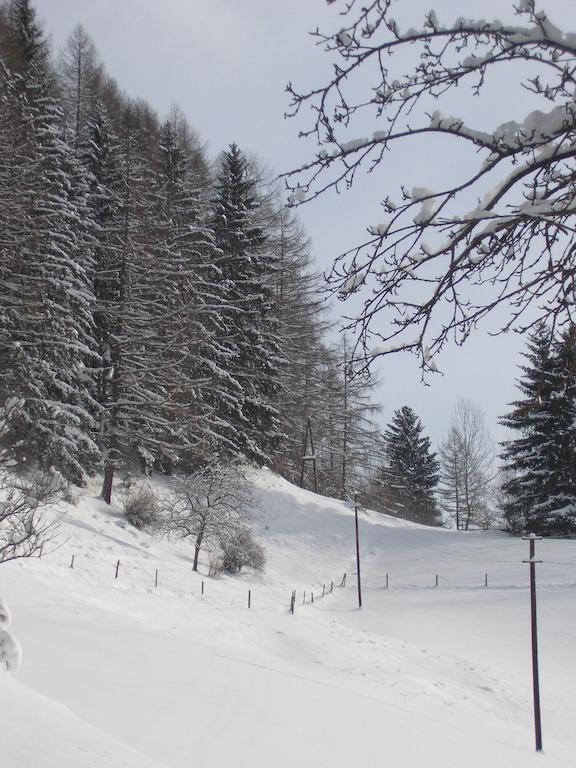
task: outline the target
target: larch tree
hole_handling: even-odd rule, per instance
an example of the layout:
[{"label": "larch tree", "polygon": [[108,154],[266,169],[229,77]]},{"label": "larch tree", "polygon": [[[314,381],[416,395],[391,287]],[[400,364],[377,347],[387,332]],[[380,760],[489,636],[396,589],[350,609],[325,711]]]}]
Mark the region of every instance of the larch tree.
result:
[{"label": "larch tree", "polygon": [[58,65],[59,82],[62,94],[61,100],[66,124],[70,137],[70,142],[76,153],[85,141],[91,115],[98,97],[99,87],[103,77],[103,68],[95,47],[82,25],[77,25],[69,37],[60,53]]},{"label": "larch tree", "polygon": [[447,435],[441,445],[439,451],[441,471],[439,491],[445,511],[454,519],[457,529],[468,530],[471,524],[486,528],[494,517],[491,508],[490,486],[493,476],[494,447],[486,428],[482,412],[469,401],[461,400],[455,406]]},{"label": "larch tree", "polygon": [[[424,371],[438,368],[434,356],[450,338],[462,344],[482,319],[494,318],[496,331],[526,331],[544,317],[556,325],[573,321],[576,269],[574,261],[576,122],[574,58],[576,54],[576,36],[557,27],[535,0],[510,0],[502,6],[503,21],[469,18],[443,19],[432,9],[419,24],[398,24],[404,10],[396,0],[330,0],[340,11],[337,31],[313,34],[332,62],[331,74],[314,89],[302,93],[290,83],[292,113],[307,121],[299,135],[317,140],[317,152],[308,163],[286,176],[293,204],[357,183],[363,170],[376,174],[387,167],[387,160],[411,142],[433,147],[444,161],[433,188],[420,185],[409,188],[387,182],[381,202],[384,214],[380,222],[368,222],[368,234],[358,246],[338,256],[328,280],[342,300],[356,293],[364,308],[349,322],[359,339],[356,355],[365,366],[380,356],[407,349],[419,355]],[[468,118],[451,114],[454,99],[466,111],[466,92],[478,99],[488,117],[494,89],[509,77],[511,86],[532,100],[532,111],[519,121],[509,120],[480,131]],[[468,159],[449,172],[453,150],[469,147]]]}]

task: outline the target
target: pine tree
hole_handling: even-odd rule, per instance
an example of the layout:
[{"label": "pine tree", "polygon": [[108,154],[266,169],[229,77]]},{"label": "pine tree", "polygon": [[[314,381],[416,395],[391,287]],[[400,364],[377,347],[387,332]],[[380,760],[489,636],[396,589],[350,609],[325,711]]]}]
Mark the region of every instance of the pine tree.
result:
[{"label": "pine tree", "polygon": [[427,525],[440,525],[441,522],[434,494],[439,478],[439,465],[435,454],[431,450],[429,437],[423,435],[423,426],[413,410],[406,406],[396,410],[385,432],[387,463],[382,472],[382,477],[391,505],[389,513]]},{"label": "pine tree", "polygon": [[570,328],[555,342],[549,329],[542,325],[530,338],[525,356],[528,363],[521,366],[522,376],[517,384],[524,397],[512,403],[513,410],[500,420],[503,425],[519,433],[518,437],[502,443],[502,458],[505,463],[505,469],[511,476],[503,488],[507,500],[504,509],[506,520],[513,531],[529,530],[541,534],[576,532],[576,437],[574,423],[576,416],[576,353],[574,328]]}]

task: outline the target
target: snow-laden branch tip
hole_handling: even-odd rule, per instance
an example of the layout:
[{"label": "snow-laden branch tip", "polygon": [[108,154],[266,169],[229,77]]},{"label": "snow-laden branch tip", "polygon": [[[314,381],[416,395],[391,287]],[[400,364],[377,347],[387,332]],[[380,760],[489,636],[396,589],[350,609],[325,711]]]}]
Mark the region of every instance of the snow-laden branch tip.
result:
[{"label": "snow-laden branch tip", "polygon": [[[451,179],[440,170],[431,189],[417,183],[410,191],[384,174],[381,204],[391,218],[367,228],[370,237],[337,258],[327,282],[344,301],[352,293],[363,299],[363,311],[345,326],[357,333],[356,358],[373,359],[375,348],[382,353],[413,349],[412,339],[427,337],[435,356],[450,339],[462,344],[481,321],[495,315],[500,306],[508,315],[493,331],[526,330],[546,317],[561,325],[575,320],[573,299],[576,282],[576,171],[576,33],[559,29],[533,0],[509,1],[510,18],[516,13],[520,23],[462,17],[449,24],[430,11],[419,25],[403,31],[391,14],[391,3],[376,2],[362,7],[358,0],[340,0],[347,27],[335,35],[316,32],[314,36],[336,62],[331,79],[303,94],[289,86],[293,115],[309,116],[308,126],[300,135],[316,138],[318,149],[312,160],[284,177],[295,202],[311,201],[330,190],[356,187],[363,170],[376,175],[396,151],[409,151],[414,142],[433,147],[443,167],[453,166],[451,143],[469,151],[468,161],[460,161]],[[468,117],[467,93],[479,98],[489,118],[494,89],[504,79],[534,101],[523,119],[496,120],[491,128],[476,129]],[[452,116],[446,108],[452,90],[458,89],[461,116]],[[427,145],[430,136],[443,135],[442,145]],[[422,366],[434,371],[433,357]],[[372,118],[375,130],[366,130]]]}]

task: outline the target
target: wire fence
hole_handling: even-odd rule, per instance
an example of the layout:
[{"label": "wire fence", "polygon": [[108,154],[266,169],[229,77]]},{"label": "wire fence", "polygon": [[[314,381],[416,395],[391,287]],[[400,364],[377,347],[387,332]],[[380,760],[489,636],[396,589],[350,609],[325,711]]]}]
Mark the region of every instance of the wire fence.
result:
[{"label": "wire fence", "polygon": [[[292,589],[287,600],[280,585],[226,576],[212,576],[191,570],[189,559],[179,555],[180,562],[163,562],[139,545],[123,542],[124,556],[113,557],[113,546],[109,546],[110,560],[102,559],[102,553],[80,548],[74,551],[63,547],[50,555],[50,562],[94,583],[110,583],[127,590],[138,590],[160,594],[171,593],[180,597],[195,597],[207,600],[214,600],[229,606],[284,611],[294,615],[300,607],[314,605],[347,586],[347,580],[357,586],[355,571],[344,573],[342,577],[319,582],[311,586]],[[383,573],[381,579],[368,578],[363,580],[363,591],[396,590],[495,590],[528,588],[529,584],[526,566],[516,561],[498,558],[491,562],[493,571],[474,568],[477,564],[456,556],[448,560],[468,565],[465,569],[460,567],[432,570],[427,578],[423,574],[422,563],[412,562],[417,578],[411,575],[410,561],[397,562],[398,570]],[[576,587],[576,559],[548,560],[539,566],[539,587]],[[547,578],[548,570],[560,567],[555,578]],[[40,558],[48,556],[41,551]]]}]

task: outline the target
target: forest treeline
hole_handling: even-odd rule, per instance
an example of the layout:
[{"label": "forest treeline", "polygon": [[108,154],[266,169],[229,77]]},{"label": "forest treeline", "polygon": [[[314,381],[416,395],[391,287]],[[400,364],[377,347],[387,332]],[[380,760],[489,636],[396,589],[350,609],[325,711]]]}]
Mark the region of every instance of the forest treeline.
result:
[{"label": "forest treeline", "polygon": [[67,480],[80,485],[97,470],[104,470],[103,497],[110,500],[115,471],[126,463],[165,472],[238,457],[272,466],[290,480],[299,480],[307,419],[311,419],[320,491],[340,496],[362,487],[380,453],[379,433],[371,417],[377,407],[369,402],[373,382],[348,376],[345,341],[329,342],[321,279],[313,267],[310,243],[298,221],[258,162],[233,143],[216,158],[210,158],[200,137],[176,107],[162,120],[147,103],[127,97],[109,75],[85,29],[77,26],[58,55],[52,53],[30,0],[13,0],[0,6],[0,367],[1,439],[14,464],[34,463],[58,470]]},{"label": "forest treeline", "polygon": [[102,497],[109,502],[117,470],[197,473],[238,460],[268,465],[288,479],[328,495],[360,501],[370,508],[435,526],[451,518],[457,528],[488,527],[504,517],[510,529],[569,534],[575,530],[576,472],[574,330],[557,339],[545,326],[530,340],[519,386],[523,396],[501,420],[514,434],[499,450],[503,468],[495,474],[496,452],[477,407],[465,401],[458,404],[437,455],[416,413],[406,405],[395,411],[385,430],[380,429],[375,380],[350,372],[351,345],[343,334],[332,334],[322,278],[314,267],[311,245],[285,195],[259,162],[233,143],[214,159],[177,106],[162,120],[147,103],[127,97],[108,74],[86,30],[77,26],[58,55],[51,50],[30,0],[11,0],[0,5],[0,464],[55,471],[78,486],[97,471],[103,472]]}]

